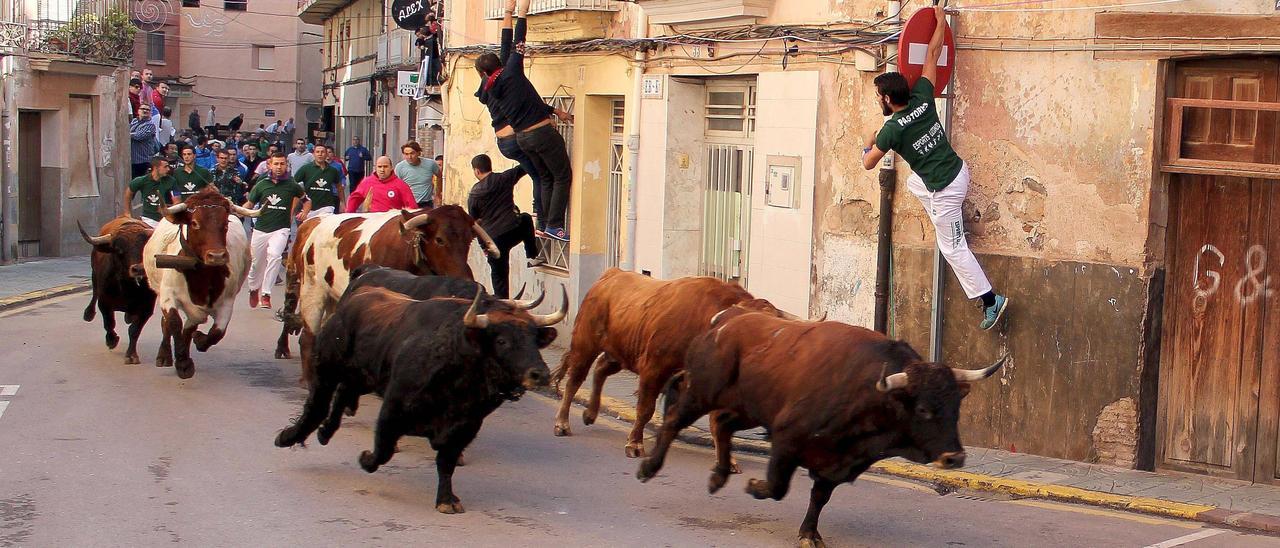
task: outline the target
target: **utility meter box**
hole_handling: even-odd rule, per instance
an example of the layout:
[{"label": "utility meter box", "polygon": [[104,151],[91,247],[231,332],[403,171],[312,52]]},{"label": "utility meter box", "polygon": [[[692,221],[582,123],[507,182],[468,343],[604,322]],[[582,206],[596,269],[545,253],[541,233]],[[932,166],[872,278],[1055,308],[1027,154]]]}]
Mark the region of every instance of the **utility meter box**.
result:
[{"label": "utility meter box", "polygon": [[800,200],[801,158],[797,156],[768,155],[766,162],[766,181],[765,188],[767,205],[774,207],[795,209],[800,207]]}]

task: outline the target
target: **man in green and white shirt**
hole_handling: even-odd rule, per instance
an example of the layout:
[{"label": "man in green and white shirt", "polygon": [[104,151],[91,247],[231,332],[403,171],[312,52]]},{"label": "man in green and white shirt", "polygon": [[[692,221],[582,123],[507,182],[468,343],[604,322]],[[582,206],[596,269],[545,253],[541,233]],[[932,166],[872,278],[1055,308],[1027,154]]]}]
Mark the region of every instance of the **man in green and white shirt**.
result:
[{"label": "man in green and white shirt", "polygon": [[302,187],[290,177],[288,161],[284,154],[277,153],[267,159],[268,173],[257,179],[243,207],[252,208],[259,203],[262,211],[257,219],[251,239],[252,264],[248,275],[249,303],[251,308],[259,307],[259,293],[261,293],[261,307],[271,309],[270,293],[282,267],[283,255],[289,242],[291,219],[300,202],[307,199]]},{"label": "man in green and white shirt", "polygon": [[934,98],[934,83],[937,79],[937,64],[945,34],[945,18],[942,6],[935,6],[935,19],[938,23],[928,45],[922,75],[911,88],[902,73],[889,72],[875,78],[874,83],[883,114],[890,117],[877,133],[866,141],[863,151],[863,165],[866,170],[874,169],[887,152],[896,151],[914,172],[907,178],[908,188],[921,202],[935,227],[938,248],[951,267],[968,298],[982,300],[984,317],[979,326],[985,330],[992,328],[1001,318],[1008,303],[1006,296],[995,293],[988,279],[967,244],[963,228],[962,205],[967,195],[970,181],[968,166],[952,149],[940,121]]},{"label": "man in green and white shirt", "polygon": [[150,159],[150,168],[148,173],[132,180],[126,189],[124,202],[125,206],[124,216],[132,216],[131,207],[132,200],[135,195],[141,196],[142,208],[140,219],[153,228],[157,226],[159,221],[163,218],[160,208],[180,203],[175,194],[175,181],[170,175],[170,168],[168,160],[160,157]]},{"label": "man in green and white shirt", "polygon": [[330,162],[330,150],[325,144],[316,144],[312,153],[314,161],[299,168],[293,177],[301,184],[308,198],[297,218],[299,222],[314,217],[334,214],[339,203],[345,203],[345,193],[341,182],[342,178],[341,173]]},{"label": "man in green and white shirt", "polygon": [[196,154],[194,146],[187,144],[180,147],[182,162],[181,167],[175,171],[173,176],[180,199],[184,201],[188,197],[195,194],[212,183],[213,179],[211,172],[206,169],[196,165]]}]

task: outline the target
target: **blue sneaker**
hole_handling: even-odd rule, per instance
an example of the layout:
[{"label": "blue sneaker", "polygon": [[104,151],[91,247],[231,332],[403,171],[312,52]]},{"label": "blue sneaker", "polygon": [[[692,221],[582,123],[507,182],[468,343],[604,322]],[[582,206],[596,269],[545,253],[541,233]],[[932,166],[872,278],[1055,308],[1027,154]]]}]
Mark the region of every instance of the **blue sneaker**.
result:
[{"label": "blue sneaker", "polygon": [[1009,301],[1005,296],[996,294],[994,304],[983,309],[984,319],[980,324],[981,330],[990,330],[1001,318]]},{"label": "blue sneaker", "polygon": [[544,232],[550,238],[565,242],[569,242],[569,237],[567,233],[564,229],[560,228],[549,228]]}]

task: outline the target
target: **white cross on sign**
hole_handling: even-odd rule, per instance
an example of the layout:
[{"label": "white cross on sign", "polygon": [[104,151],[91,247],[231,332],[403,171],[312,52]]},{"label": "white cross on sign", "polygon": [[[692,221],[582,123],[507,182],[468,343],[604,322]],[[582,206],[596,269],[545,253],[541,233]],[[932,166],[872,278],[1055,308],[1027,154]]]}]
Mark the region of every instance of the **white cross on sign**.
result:
[{"label": "white cross on sign", "polygon": [[[909,43],[908,48],[909,53],[907,63],[913,65],[924,65],[928,47],[928,43]],[[941,51],[937,66],[942,67],[947,66],[948,60],[948,48],[945,44],[941,47]]]}]

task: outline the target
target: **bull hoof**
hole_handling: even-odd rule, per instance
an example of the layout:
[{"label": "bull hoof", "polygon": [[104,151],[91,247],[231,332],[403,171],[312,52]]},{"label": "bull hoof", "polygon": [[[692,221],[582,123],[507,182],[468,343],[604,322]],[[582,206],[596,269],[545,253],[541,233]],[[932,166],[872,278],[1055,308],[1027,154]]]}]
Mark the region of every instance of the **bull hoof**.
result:
[{"label": "bull hoof", "polygon": [[636,473],[636,478],[642,482],[646,482],[655,476],[659,468],[653,461],[652,459],[647,459],[642,461]]},{"label": "bull hoof", "polygon": [[708,486],[708,494],[716,494],[727,482],[729,475],[724,473],[714,472],[710,475]]},{"label": "bull hoof", "polygon": [[598,412],[588,409],[583,411],[582,420],[583,424],[588,426],[592,425],[596,421]]},{"label": "bull hoof", "polygon": [[736,460],[731,460],[729,467],[728,474],[741,474],[741,470]]},{"label": "bull hoof", "polygon": [[291,359],[291,353],[287,350],[283,350],[277,349],[275,353],[275,359]]},{"label": "bull hoof", "polygon": [[640,458],[646,456],[642,441],[628,444],[623,448],[627,458]]},{"label": "bull hoof", "polygon": [[155,362],[155,367],[173,367],[173,359],[171,355],[158,355]]},{"label": "bull hoof", "polygon": [[285,428],[278,434],[275,440],[275,446],[282,448],[290,447],[299,443],[301,440],[297,439],[299,427],[296,425]]},{"label": "bull hoof", "polygon": [[358,401],[354,400],[344,409],[344,414],[349,417],[356,415],[358,408]]},{"label": "bull hoof", "polygon": [[372,473],[376,472],[380,465],[376,463],[373,452],[367,450],[362,452],[359,458],[359,463],[362,469],[368,473]]},{"label": "bull hoof", "polygon": [[194,362],[189,358],[179,360],[174,364],[177,375],[181,379],[189,379],[193,377],[195,372]]},{"label": "bull hoof", "polygon": [[120,340],[118,334],[108,332],[105,337],[105,342],[108,349],[114,349],[118,344]]},{"label": "bull hoof", "polygon": [[337,428],[335,427],[330,427],[329,423],[322,424],[316,434],[318,442],[322,445],[327,445],[328,443],[336,432]]},{"label": "bull hoof", "polygon": [[821,536],[814,533],[812,537],[806,537],[802,536],[798,539],[797,546],[800,548],[826,548],[826,545]]},{"label": "bull hoof", "polygon": [[126,354],[124,364],[127,365],[136,365],[140,364],[140,360],[139,356],[135,353],[136,354]]},{"label": "bull hoof", "polygon": [[460,514],[466,512],[460,502],[448,502],[446,503],[439,503],[435,506],[437,511],[444,514]]},{"label": "bull hoof", "polygon": [[554,435],[558,437],[562,437],[571,436],[572,434],[570,427],[566,424],[556,424],[554,427]]},{"label": "bull hoof", "polygon": [[754,498],[763,500],[764,499],[771,498],[771,492],[768,481],[760,480],[753,478],[747,481],[746,492],[754,497]]}]

